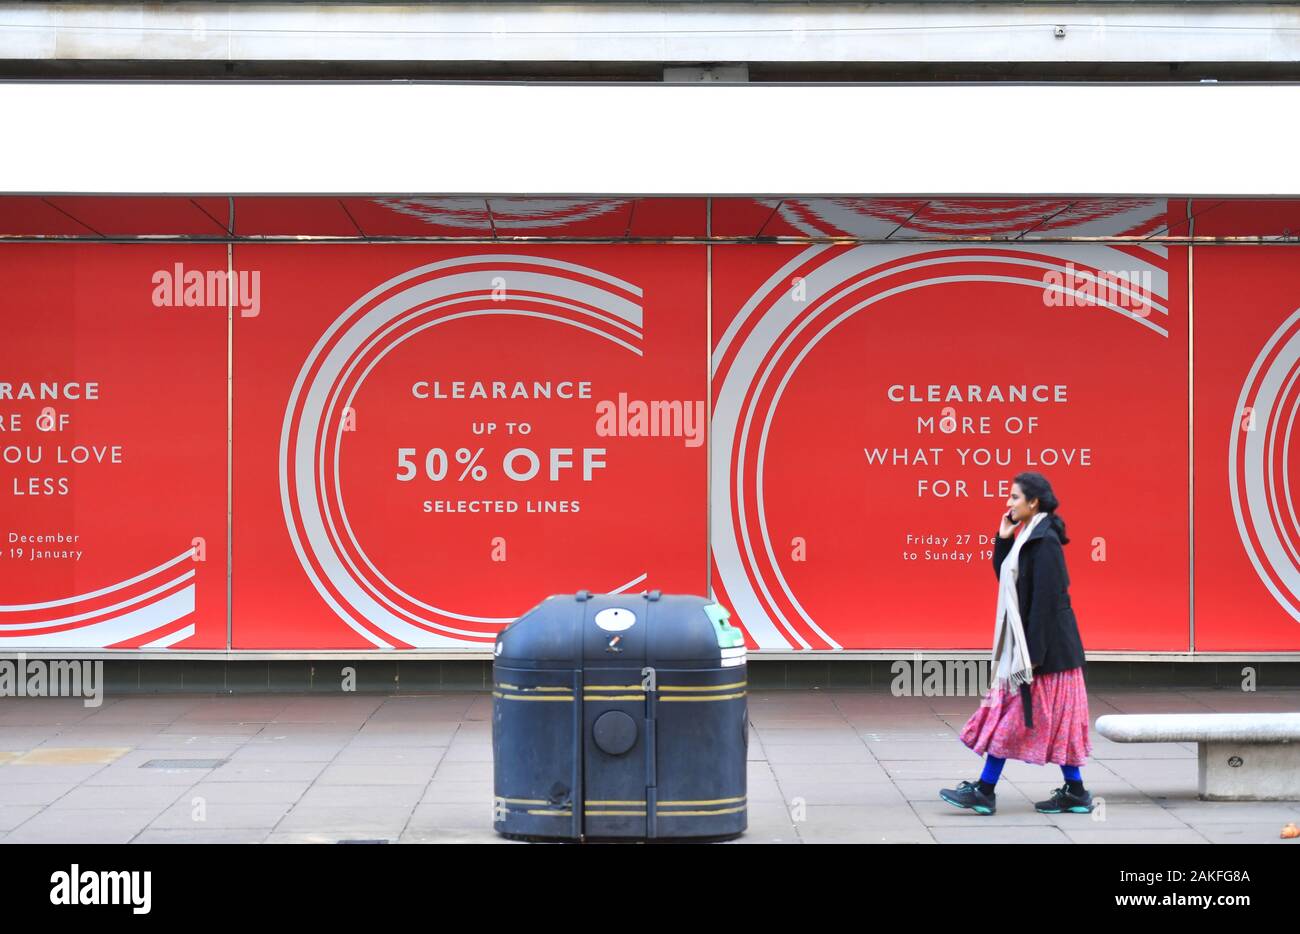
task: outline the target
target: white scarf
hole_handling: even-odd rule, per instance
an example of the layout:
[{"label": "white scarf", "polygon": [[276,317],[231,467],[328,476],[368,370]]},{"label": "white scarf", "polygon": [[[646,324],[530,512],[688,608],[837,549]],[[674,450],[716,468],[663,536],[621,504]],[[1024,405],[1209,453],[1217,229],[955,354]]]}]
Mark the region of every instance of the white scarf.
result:
[{"label": "white scarf", "polygon": [[1018,690],[1020,685],[1032,683],[1032,665],[1020,612],[1016,582],[1018,575],[1018,557],[1022,546],[1039,522],[1044,520],[1051,514],[1040,511],[1034,515],[1026,527],[1016,538],[1012,549],[1000,567],[999,590],[992,656],[994,684],[1004,692]]}]

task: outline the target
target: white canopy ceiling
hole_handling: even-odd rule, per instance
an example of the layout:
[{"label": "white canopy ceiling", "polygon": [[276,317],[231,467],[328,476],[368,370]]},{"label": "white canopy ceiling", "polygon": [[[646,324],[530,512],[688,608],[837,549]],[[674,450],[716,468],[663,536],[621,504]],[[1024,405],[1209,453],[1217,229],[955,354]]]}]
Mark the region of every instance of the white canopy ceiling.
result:
[{"label": "white canopy ceiling", "polygon": [[313,83],[104,83],[60,81],[0,83],[6,142],[0,153],[0,191],[14,193],[638,194],[963,195],[1300,195],[1296,160],[1300,85],[941,85],[896,86]]}]

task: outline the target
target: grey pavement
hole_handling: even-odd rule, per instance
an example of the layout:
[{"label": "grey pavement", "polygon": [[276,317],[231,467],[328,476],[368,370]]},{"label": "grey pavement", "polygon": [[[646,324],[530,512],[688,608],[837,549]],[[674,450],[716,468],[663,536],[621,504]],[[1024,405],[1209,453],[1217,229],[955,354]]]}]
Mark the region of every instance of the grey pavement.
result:
[{"label": "grey pavement", "polygon": [[[99,708],[86,708],[79,698],[0,698],[0,843],[109,842],[301,843],[367,839],[417,843],[508,842],[492,831],[491,696],[485,692],[420,695],[134,695],[107,699]],[[979,702],[977,697],[895,697],[884,690],[807,690],[751,691],[747,833],[734,843],[882,842],[887,843],[1300,843],[1279,837],[1285,823],[1300,823],[1300,802],[1205,802],[1198,800],[1195,744],[1116,744],[1093,732],[1094,758],[1083,768],[1084,781],[1102,805],[1091,815],[1042,815],[1032,807],[1062,781],[1059,768],[1009,761],[998,785],[998,813],[984,818],[940,801],[938,788],[977,778],[982,760],[959,742],[957,733]],[[1300,711],[1300,690],[1247,693],[1223,690],[1154,689],[1099,690],[1089,696],[1091,720],[1109,712]]]}]

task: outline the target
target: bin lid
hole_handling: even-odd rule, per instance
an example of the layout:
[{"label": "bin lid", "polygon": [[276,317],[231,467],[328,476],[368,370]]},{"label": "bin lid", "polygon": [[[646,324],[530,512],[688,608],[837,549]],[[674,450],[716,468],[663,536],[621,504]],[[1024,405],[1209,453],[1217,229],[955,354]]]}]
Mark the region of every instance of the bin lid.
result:
[{"label": "bin lid", "polygon": [[549,596],[504,629],[494,645],[496,664],[514,668],[625,668],[658,667],[715,669],[745,664],[744,633],[729,623],[730,613],[713,599],[695,595],[668,595],[655,591],[637,594],[595,594],[587,592]]}]

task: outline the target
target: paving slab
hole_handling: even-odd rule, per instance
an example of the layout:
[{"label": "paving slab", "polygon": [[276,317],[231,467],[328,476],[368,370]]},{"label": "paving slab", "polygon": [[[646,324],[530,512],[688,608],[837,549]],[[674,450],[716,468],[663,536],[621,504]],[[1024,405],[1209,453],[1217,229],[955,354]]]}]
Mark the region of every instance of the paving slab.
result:
[{"label": "paving slab", "polygon": [[275,827],[293,806],[290,802],[250,803],[207,800],[191,790],[150,822],[150,829],[192,829],[196,827],[210,828],[265,828],[268,832]]},{"label": "paving slab", "polygon": [[[0,842],[311,843],[382,839],[395,843],[506,843],[491,827],[493,769],[490,694],[481,692],[406,695],[156,695],[107,698],[100,708],[85,708],[77,698],[0,699]],[[748,831],[735,844],[1048,842],[1053,843],[1289,843],[1278,836],[1285,822],[1300,822],[1300,802],[1201,802],[1197,797],[1196,744],[1116,744],[1092,732],[1093,754],[1083,768],[1084,781],[1102,806],[1090,815],[1040,815],[1032,807],[1063,782],[1059,768],[1009,761],[998,785],[998,813],[984,818],[940,801],[938,789],[978,777],[983,762],[956,735],[979,701],[973,697],[895,697],[886,690],[765,690],[751,693],[747,781]],[[1090,713],[1300,711],[1300,690],[1107,689],[1090,696]],[[224,760],[214,768],[148,768],[150,760]]]},{"label": "paving slab", "polygon": [[408,824],[413,810],[411,806],[387,804],[372,804],[362,807],[349,805],[337,806],[309,806],[299,803],[275,825],[275,832],[327,832],[336,838],[341,834],[389,838],[396,839]]}]

